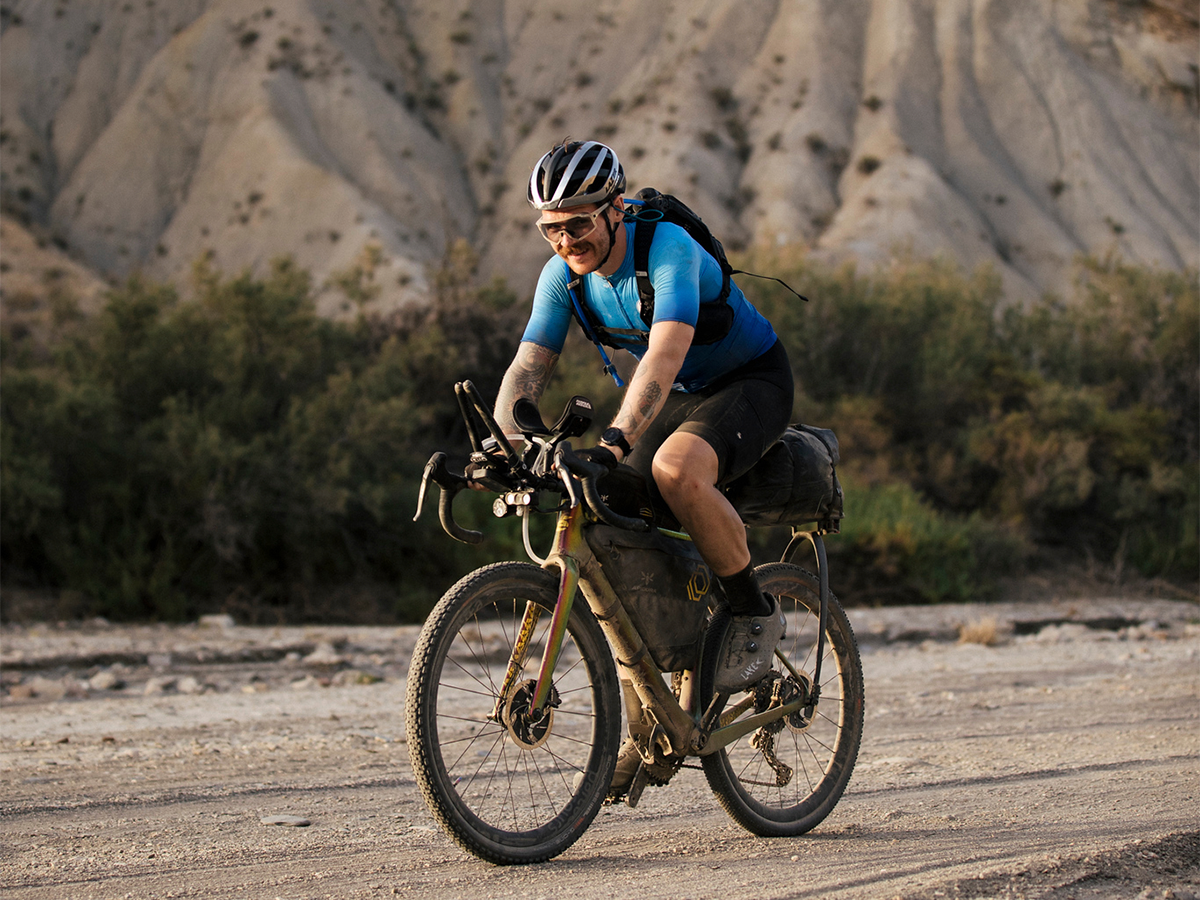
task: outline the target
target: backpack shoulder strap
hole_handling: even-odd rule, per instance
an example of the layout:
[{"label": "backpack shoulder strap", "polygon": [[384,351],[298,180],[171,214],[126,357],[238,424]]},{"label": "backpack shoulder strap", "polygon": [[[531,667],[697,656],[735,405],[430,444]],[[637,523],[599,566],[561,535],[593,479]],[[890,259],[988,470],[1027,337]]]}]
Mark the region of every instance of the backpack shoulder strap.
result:
[{"label": "backpack shoulder strap", "polygon": [[644,323],[649,327],[653,324],[655,293],[648,273],[650,249],[657,225],[657,220],[638,220],[635,227],[634,240],[634,266],[639,298],[639,313]]},{"label": "backpack shoulder strap", "polygon": [[[643,220],[639,219],[635,230],[634,243],[634,265],[639,297],[639,312],[644,323],[649,327],[653,322],[655,294],[649,275],[649,253],[659,219]],[[731,274],[737,274],[739,270],[732,270],[722,253],[720,257],[714,256],[722,270],[722,288],[717,298],[711,302],[718,305],[726,302],[731,292]],[[712,255],[701,243],[701,250]],[[689,237],[696,239],[689,231]]]},{"label": "backpack shoulder strap", "polygon": [[603,360],[605,373],[610,375],[618,387],[623,387],[624,383],[604,348],[598,335],[600,323],[586,301],[585,277],[574,274],[564,261],[567,271],[568,281],[567,288],[572,304],[572,314],[589,340],[594,343]]}]

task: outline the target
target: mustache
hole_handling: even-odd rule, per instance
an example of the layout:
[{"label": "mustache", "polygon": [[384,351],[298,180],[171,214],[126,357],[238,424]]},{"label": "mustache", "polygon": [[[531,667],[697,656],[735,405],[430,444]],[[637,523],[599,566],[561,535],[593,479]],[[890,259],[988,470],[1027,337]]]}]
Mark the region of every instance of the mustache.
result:
[{"label": "mustache", "polygon": [[558,248],[558,252],[563,255],[581,255],[599,248],[598,244],[590,240],[573,243],[570,248]]}]

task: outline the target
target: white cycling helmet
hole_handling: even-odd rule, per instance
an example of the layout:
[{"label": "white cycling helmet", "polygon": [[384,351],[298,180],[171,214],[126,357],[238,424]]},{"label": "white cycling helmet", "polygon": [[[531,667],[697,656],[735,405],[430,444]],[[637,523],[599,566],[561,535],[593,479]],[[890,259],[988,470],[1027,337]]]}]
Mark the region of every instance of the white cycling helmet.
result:
[{"label": "white cycling helmet", "polygon": [[626,180],[623,170],[615,151],[598,141],[583,142],[569,142],[557,146],[543,156],[534,168],[528,187],[527,196],[531,205],[538,210],[554,210],[604,202],[625,191]]}]

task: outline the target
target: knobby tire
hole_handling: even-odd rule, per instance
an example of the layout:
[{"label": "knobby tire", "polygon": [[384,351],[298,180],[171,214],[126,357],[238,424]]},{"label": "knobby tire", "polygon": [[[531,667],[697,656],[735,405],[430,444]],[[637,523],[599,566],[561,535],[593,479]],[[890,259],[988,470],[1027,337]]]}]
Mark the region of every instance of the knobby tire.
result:
[{"label": "knobby tire", "polygon": [[[795,721],[785,724],[773,737],[773,755],[792,770],[790,781],[782,787],[763,753],[751,745],[754,734],[746,736],[701,760],[709,785],[728,814],[747,830],[764,837],[793,836],[807,832],[824,820],[840,799],[851,776],[861,742],[864,713],[862,668],[859,652],[848,618],[835,597],[830,596],[821,676],[820,701],[810,723],[805,728]],[[800,567],[785,562],[761,566],[755,571],[763,590],[778,597],[788,618],[787,633],[779,646],[794,667],[812,677],[814,671],[820,607],[818,578]],[[706,636],[700,680],[701,709],[707,707],[713,695],[714,678],[729,623],[729,611],[723,606],[715,615]],[[781,675],[789,674],[777,657],[772,664]],[[725,706],[733,706],[746,695],[734,695]]]},{"label": "knobby tire", "polygon": [[428,618],[415,649],[409,674],[406,707],[407,735],[415,778],[435,818],[465,851],[500,865],[538,863],[562,853],[582,835],[600,809],[611,781],[620,738],[621,718],[620,693],[611,654],[598,624],[581,597],[574,603],[553,681],[558,704],[544,743],[520,742],[508,727],[491,719],[528,600],[543,609],[518,685],[536,678],[558,591],[557,574],[527,563],[509,562],[486,566],[464,577],[443,596]]}]

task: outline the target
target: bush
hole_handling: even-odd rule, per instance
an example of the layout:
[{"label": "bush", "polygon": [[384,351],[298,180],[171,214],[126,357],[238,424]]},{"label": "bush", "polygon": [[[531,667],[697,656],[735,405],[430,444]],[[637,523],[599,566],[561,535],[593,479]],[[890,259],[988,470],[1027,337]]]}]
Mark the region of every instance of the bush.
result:
[{"label": "bush", "polygon": [[394,318],[339,324],[315,316],[308,277],[285,259],[262,281],[243,275],[227,280],[201,267],[195,302],[180,303],[172,290],[134,280],[113,293],[91,333],[56,344],[49,360],[7,340],[4,347],[3,438],[3,556],[5,581],[82,592],[88,599],[87,613],[120,618],[179,619],[221,607],[248,621],[422,617],[441,590],[471,562],[427,526],[411,523],[422,464],[433,447],[466,450],[451,383],[465,372],[493,391],[515,349],[518,322],[509,293],[491,285],[485,299],[440,293],[428,308]]},{"label": "bush", "polygon": [[1026,308],[1005,305],[997,278],[985,269],[969,277],[938,261],[900,264],[878,275],[862,276],[849,267],[836,271],[769,257],[738,262],[741,267],[780,275],[813,300],[806,306],[772,283],[743,278],[748,296],[776,325],[792,357],[799,387],[795,418],[836,428],[841,438],[845,467],[867,487],[896,482],[908,485],[937,510],[964,518],[976,513],[1023,530],[1035,542],[1110,562],[1115,573],[1130,564],[1143,574],[1195,581],[1200,575],[1196,536],[1200,427],[1200,294],[1194,272],[1176,273],[1124,265],[1116,260],[1081,259],[1078,288],[1069,302],[1051,296]]},{"label": "bush", "polygon": [[[446,538],[431,517],[412,523],[421,468],[435,449],[463,460],[469,450],[452,383],[468,376],[491,398],[515,349],[527,314],[502,282],[477,287],[471,248],[459,242],[433,276],[430,305],[382,319],[361,312],[374,292],[375,256],[332,280],[361,311],[352,322],[317,318],[308,275],[283,259],[262,279],[197,270],[195,301],[181,301],[172,289],[136,279],[113,291],[102,314],[90,321],[64,315],[41,339],[0,333],[0,558],[5,585],[63,591],[78,613],[140,619],[179,619],[223,609],[245,621],[420,620],[446,587],[473,566],[522,554],[518,520],[490,520],[490,496],[466,491],[455,507],[464,524],[486,522],[487,543],[470,548]],[[1117,577],[1127,568],[1195,583],[1200,576],[1200,294],[1194,273],[1174,274],[1101,260],[1083,260],[1077,294],[1017,308],[1005,306],[997,277],[985,270],[968,277],[941,263],[910,263],[871,277],[778,257],[738,263],[783,277],[813,299],[805,305],[771,282],[739,278],[750,299],[772,319],[790,353],[800,386],[794,419],[835,428],[841,440],[847,517],[841,536],[830,541],[840,593],[859,603],[985,599],[996,580],[1041,547],[1108,562]],[[621,394],[602,373],[593,349],[574,332],[542,407],[548,419],[576,392],[596,400],[597,433],[615,412]],[[782,536],[767,529],[751,536],[758,556],[777,555]]]},{"label": "bush", "polygon": [[847,515],[840,535],[830,539],[828,547],[836,568],[840,591],[858,603],[969,602],[993,599],[997,578],[1018,571],[1032,550],[1020,532],[975,513],[964,518],[939,512],[906,484],[898,482],[872,485],[849,478],[842,483],[847,495]]}]

